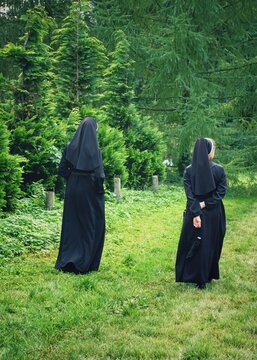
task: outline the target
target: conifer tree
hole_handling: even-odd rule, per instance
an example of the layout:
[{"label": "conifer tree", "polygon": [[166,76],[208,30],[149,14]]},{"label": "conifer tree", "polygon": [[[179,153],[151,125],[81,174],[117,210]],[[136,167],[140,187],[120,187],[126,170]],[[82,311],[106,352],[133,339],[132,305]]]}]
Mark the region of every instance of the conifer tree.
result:
[{"label": "conifer tree", "polygon": [[112,62],[106,70],[105,75],[105,92],[104,94],[106,103],[103,108],[107,115],[108,122],[112,127],[116,127],[123,131],[128,154],[127,163],[126,163],[129,173],[128,184],[132,187],[143,187],[148,186],[151,180],[151,175],[157,173],[161,177],[163,174],[162,157],[163,147],[162,136],[152,124],[149,118],[143,118],[139,113],[133,101],[134,94],[133,87],[133,62],[130,58],[130,53],[129,44],[123,31],[120,30],[115,33],[116,46],[111,55]]},{"label": "conifer tree", "polygon": [[[93,0],[94,31],[112,50],[113,42],[112,34],[118,27],[126,32],[136,64],[135,68],[136,78],[136,97],[138,106],[147,114],[155,117],[155,121],[167,135],[168,153],[182,169],[190,161],[189,153],[196,138],[200,136],[210,136],[216,138],[217,142],[224,145],[222,150],[216,153],[224,163],[228,162],[238,173],[237,163],[241,169],[256,169],[257,150],[253,142],[257,133],[256,124],[256,105],[255,96],[256,70],[256,19],[257,3],[251,0],[233,1],[216,0],[212,1],[201,0],[147,1],[122,0],[118,2],[111,0]],[[251,154],[246,162],[246,152]]]},{"label": "conifer tree", "polygon": [[67,118],[73,108],[81,108],[82,105],[94,105],[97,101],[101,93],[101,82],[103,71],[105,67],[107,59],[104,46],[98,39],[89,35],[89,29],[85,20],[85,12],[89,10],[87,4],[82,4],[80,0],[73,1],[69,14],[64,20],[60,28],[55,31],[53,37],[52,46],[55,50],[53,53],[55,78],[54,81],[56,89],[56,111],[58,115],[63,118]]},{"label": "conifer tree", "polygon": [[6,81],[1,75],[0,80],[0,96],[1,100],[0,111],[0,178],[0,212],[5,211],[14,210],[16,206],[17,200],[21,194],[20,186],[21,182],[22,172],[21,163],[22,159],[16,155],[11,155],[9,151],[9,137],[10,135],[6,125],[12,116],[11,109],[12,102],[11,99],[11,95],[8,91]]},{"label": "conifer tree", "polygon": [[120,129],[124,130],[128,129],[131,124],[131,116],[129,108],[132,104],[134,93],[132,88],[133,80],[133,63],[130,57],[130,48],[126,37],[123,31],[120,30],[115,33],[116,46],[114,51],[110,54],[112,61],[110,65],[105,72],[105,92],[104,94],[106,101],[105,109],[111,126],[120,128]]},{"label": "conifer tree", "polygon": [[126,184],[128,177],[128,171],[126,166],[126,162],[128,155],[127,150],[125,144],[125,140],[123,135],[121,131],[116,128],[111,127],[105,123],[100,123],[99,126],[98,137],[99,135],[99,144],[101,149],[103,160],[106,180],[105,182],[108,188],[111,190],[113,189],[114,181],[114,177],[120,177],[123,186]]},{"label": "conifer tree", "polygon": [[1,130],[0,135],[0,214],[2,210],[7,211],[11,211],[15,209],[17,203],[17,199],[21,196],[21,191],[20,186],[22,178],[22,172],[21,163],[22,159],[16,155],[11,155],[9,151],[8,140],[9,136],[7,128],[4,122],[1,117],[1,111],[0,114],[0,126]]},{"label": "conifer tree", "polygon": [[24,179],[25,183],[29,183],[42,179],[45,181],[46,186],[53,187],[56,176],[56,166],[60,156],[56,147],[54,138],[56,133],[58,133],[58,124],[50,119],[44,117],[46,92],[48,80],[47,75],[51,65],[49,55],[48,57],[49,46],[44,43],[44,39],[47,35],[50,27],[53,26],[53,21],[46,14],[42,7],[38,6],[29,11],[21,18],[25,23],[25,35],[20,39],[21,44],[17,45],[10,43],[5,46],[1,51],[1,56],[13,59],[16,63],[20,71],[20,75],[17,81],[12,81],[14,100],[14,114],[13,121],[9,121],[9,127],[12,135],[11,140],[11,153],[23,155],[27,160],[24,168]]}]

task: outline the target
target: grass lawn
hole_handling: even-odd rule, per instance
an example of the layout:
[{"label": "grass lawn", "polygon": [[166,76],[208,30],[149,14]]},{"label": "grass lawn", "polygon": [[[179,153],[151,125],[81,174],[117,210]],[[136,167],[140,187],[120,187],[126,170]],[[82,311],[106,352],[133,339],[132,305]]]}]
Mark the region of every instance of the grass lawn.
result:
[{"label": "grass lawn", "polygon": [[[100,272],[83,275],[76,275],[58,272],[53,268],[57,253],[57,246],[48,251],[22,255],[4,263],[1,269],[0,316],[0,360],[25,359],[70,359],[74,360],[91,359],[181,359],[185,360],[206,359],[214,360],[229,359],[253,360],[257,358],[256,347],[257,320],[256,305],[256,230],[257,198],[227,197],[225,201],[227,216],[227,231],[220,263],[221,279],[210,284],[204,292],[189,284],[175,284],[174,279],[174,263],[185,201],[183,190],[175,189],[163,190],[157,195],[147,192],[126,192],[123,200],[118,203],[110,202],[106,203],[107,221],[107,234]],[[38,233],[51,229],[59,236],[61,209],[57,209],[51,217],[46,213],[40,221]]]}]

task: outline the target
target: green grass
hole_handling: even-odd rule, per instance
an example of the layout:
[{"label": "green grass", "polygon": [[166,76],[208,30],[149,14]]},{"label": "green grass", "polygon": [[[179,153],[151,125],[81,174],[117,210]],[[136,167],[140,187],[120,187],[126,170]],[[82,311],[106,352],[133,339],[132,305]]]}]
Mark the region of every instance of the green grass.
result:
[{"label": "green grass", "polygon": [[[209,360],[231,359],[256,360],[256,275],[254,267],[256,263],[256,226],[257,198],[230,197],[225,200],[228,227],[220,265],[221,279],[209,285],[205,291],[199,291],[189,284],[175,284],[174,279],[174,264],[185,200],[182,190],[174,189],[162,191],[157,196],[151,193],[126,191],[122,202],[107,202],[107,235],[100,272],[86,275],[64,274],[53,269],[58,249],[45,246],[48,251],[22,255],[4,263],[0,273],[1,279],[1,314],[0,335],[1,343],[0,358],[4,360],[15,359],[154,359]],[[47,226],[48,237],[56,238],[59,234],[61,209],[57,208],[50,216],[46,211],[35,217]]]}]

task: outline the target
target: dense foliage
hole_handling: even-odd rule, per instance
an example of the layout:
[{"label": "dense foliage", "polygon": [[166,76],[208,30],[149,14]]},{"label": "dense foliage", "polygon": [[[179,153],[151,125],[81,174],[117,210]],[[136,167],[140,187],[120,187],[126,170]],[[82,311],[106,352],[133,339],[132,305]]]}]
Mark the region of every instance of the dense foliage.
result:
[{"label": "dense foliage", "polygon": [[20,186],[22,173],[21,164],[21,158],[16,155],[11,155],[9,151],[9,133],[5,124],[2,119],[2,111],[0,111],[0,168],[0,215],[2,210],[7,210],[9,211],[14,209],[17,203],[17,199],[21,194]]},{"label": "dense foliage", "polygon": [[256,172],[257,157],[256,138],[257,133],[256,112],[256,95],[255,86],[257,73],[256,50],[256,20],[257,2],[250,0],[235,1],[223,0],[208,1],[204,0],[147,1],[123,0],[118,2],[114,0],[94,0],[93,12],[95,20],[93,31],[110,49],[114,48],[114,32],[118,27],[126,33],[135,62],[136,86],[136,97],[138,106],[147,114],[154,116],[161,129],[165,132],[168,146],[167,155],[182,169],[189,161],[189,154],[196,137],[203,136],[213,137],[223,150],[218,152],[220,161],[227,164],[230,173]]},{"label": "dense foliage", "polygon": [[[109,56],[102,42],[90,34],[91,19],[88,18],[92,6],[86,1],[73,1],[67,14],[62,21],[58,19],[59,26],[50,16],[45,3],[45,8],[39,5],[29,8],[21,18],[24,23],[24,34],[14,43],[9,42],[0,51],[2,61],[10,61],[14,68],[3,81],[10,94],[5,101],[9,107],[10,116],[5,123],[11,133],[10,140],[10,153],[22,155],[24,159],[23,189],[27,189],[35,181],[42,181],[46,188],[60,187],[61,182],[57,180],[56,170],[64,144],[68,142],[82,118],[89,115],[96,117],[100,123],[99,140],[102,150],[108,187],[112,186],[114,176],[120,176],[124,185],[127,181],[130,186],[147,186],[150,182],[152,173],[163,173],[162,162],[163,149],[161,135],[155,128],[151,127],[150,120],[142,120],[133,100],[133,91],[134,83],[132,62],[127,39],[123,31],[117,32],[115,51]],[[138,131],[139,127],[150,135],[147,140],[135,142],[133,132]],[[4,13],[7,17],[12,5],[11,4]],[[131,75],[128,83],[128,70]],[[154,146],[159,141],[160,145]],[[18,77],[12,75],[18,73]]]},{"label": "dense foliage", "polygon": [[60,27],[54,31],[51,44],[53,51],[52,56],[54,63],[54,85],[55,91],[54,96],[54,100],[56,104],[56,114],[61,118],[67,118],[74,107],[81,108],[82,105],[93,106],[100,95],[101,83],[101,79],[103,76],[103,71],[107,62],[106,50],[103,44],[97,39],[89,35],[89,29],[85,21],[85,13],[88,8],[74,2],[68,15],[63,21]]},{"label": "dense foliage", "polygon": [[48,186],[53,187],[56,176],[55,174],[58,161],[58,156],[57,149],[55,145],[55,136],[59,132],[55,123],[51,119],[44,116],[44,102],[48,85],[48,73],[50,69],[50,60],[48,56],[48,46],[44,43],[44,39],[48,32],[49,27],[52,25],[52,20],[48,18],[46,14],[41,7],[36,7],[32,10],[29,10],[26,15],[22,15],[22,20],[26,23],[24,36],[20,38],[20,45],[9,43],[1,50],[1,56],[5,58],[11,58],[17,65],[21,72],[17,80],[11,80],[10,84],[12,88],[14,102],[13,109],[13,119],[7,123],[12,134],[11,151],[15,154],[19,154],[26,158],[27,160],[24,166],[24,180],[26,184],[43,178]]},{"label": "dense foliage", "polygon": [[142,188],[148,186],[151,175],[155,174],[163,175],[162,157],[164,152],[161,134],[153,127],[149,118],[142,117],[135,106],[133,86],[134,77],[133,68],[133,63],[130,57],[130,47],[127,38],[123,31],[120,30],[115,33],[115,48],[111,55],[111,62],[105,73],[104,89],[105,89],[104,95],[105,103],[103,108],[107,115],[108,123],[113,127],[119,128],[124,134],[128,155],[126,164],[129,172],[128,184],[133,187],[138,187]]},{"label": "dense foliage", "polygon": [[11,111],[13,104],[10,99],[11,93],[8,87],[8,85],[3,77],[0,77],[0,95],[1,99],[0,110],[0,215],[3,210],[12,210],[16,207],[17,199],[21,194],[20,186],[22,178],[22,167],[21,167],[23,159],[19,156],[10,154],[10,133],[7,128],[7,124],[12,117]]}]

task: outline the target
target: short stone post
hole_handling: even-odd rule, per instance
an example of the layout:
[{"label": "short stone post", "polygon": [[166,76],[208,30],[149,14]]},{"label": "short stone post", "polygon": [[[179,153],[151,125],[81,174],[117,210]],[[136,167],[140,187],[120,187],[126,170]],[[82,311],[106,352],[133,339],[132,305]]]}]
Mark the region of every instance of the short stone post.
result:
[{"label": "short stone post", "polygon": [[45,202],[46,200],[46,209],[48,210],[52,210],[54,206],[54,204],[55,192],[53,191],[46,191],[45,193],[46,197]]},{"label": "short stone post", "polygon": [[158,192],[158,176],[157,175],[153,175],[152,179],[153,185],[153,190],[154,192]]},{"label": "short stone post", "polygon": [[114,179],[114,193],[116,197],[116,199],[118,199],[119,200],[121,196],[121,182],[120,178],[116,177]]}]

